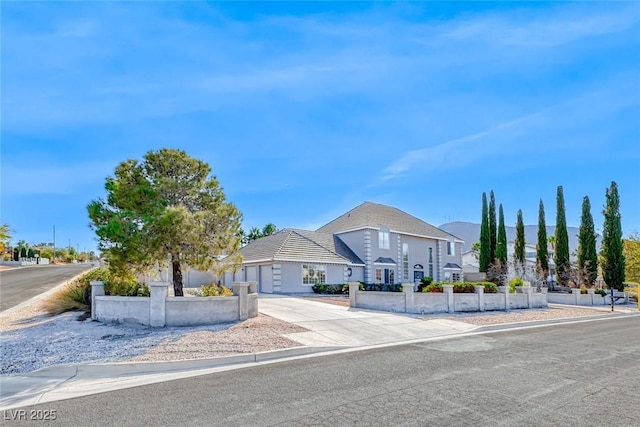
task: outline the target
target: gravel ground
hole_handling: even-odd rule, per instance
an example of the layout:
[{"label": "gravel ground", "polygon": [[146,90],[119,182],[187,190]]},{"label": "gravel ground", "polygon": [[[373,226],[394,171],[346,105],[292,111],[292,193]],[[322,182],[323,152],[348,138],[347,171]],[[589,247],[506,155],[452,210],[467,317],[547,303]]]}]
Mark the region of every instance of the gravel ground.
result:
[{"label": "gravel ground", "polygon": [[181,360],[221,356],[297,347],[302,344],[282,336],[286,334],[306,331],[306,329],[263,315],[238,323],[197,327],[153,329],[136,325],[110,325],[88,320],[78,321],[83,312],[70,312],[55,316],[48,316],[42,308],[40,300],[16,310],[10,310],[0,314],[0,375],[30,372],[45,367],[64,364],[94,362]]}]

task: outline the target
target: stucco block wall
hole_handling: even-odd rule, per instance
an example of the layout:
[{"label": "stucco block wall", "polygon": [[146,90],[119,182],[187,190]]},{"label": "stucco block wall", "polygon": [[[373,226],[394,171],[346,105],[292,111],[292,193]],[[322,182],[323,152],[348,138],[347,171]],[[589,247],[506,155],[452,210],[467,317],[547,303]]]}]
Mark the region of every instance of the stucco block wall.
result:
[{"label": "stucco block wall", "polygon": [[358,292],[357,303],[358,308],[372,309],[376,310],[398,312],[405,312],[405,297],[404,293],[392,292],[378,292],[370,291],[368,292]]},{"label": "stucco block wall", "polygon": [[415,313],[439,313],[448,311],[447,296],[442,293],[415,293],[413,297]]},{"label": "stucco block wall", "polygon": [[489,311],[498,310],[505,310],[505,294],[498,293],[492,294],[486,294],[485,292],[484,296],[485,310]]},{"label": "stucco block wall", "polygon": [[478,294],[473,294],[461,293],[454,296],[454,310],[457,312],[461,312],[480,311],[479,301]]},{"label": "stucco block wall", "polygon": [[123,297],[97,296],[95,299],[95,306],[92,308],[95,312],[95,319],[101,322],[108,323],[132,323],[148,325],[150,321],[149,311],[150,313],[150,297]]},{"label": "stucco block wall", "polygon": [[168,297],[166,301],[165,315],[167,325],[176,326],[192,326],[231,322],[238,321],[238,296],[230,296],[228,297]]}]

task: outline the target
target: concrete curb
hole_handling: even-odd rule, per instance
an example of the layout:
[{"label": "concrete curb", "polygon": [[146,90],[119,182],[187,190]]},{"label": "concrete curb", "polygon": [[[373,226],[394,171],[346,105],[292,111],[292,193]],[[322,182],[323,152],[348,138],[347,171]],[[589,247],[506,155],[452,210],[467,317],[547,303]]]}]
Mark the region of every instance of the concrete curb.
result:
[{"label": "concrete curb", "polygon": [[252,366],[261,363],[270,363],[283,359],[315,355],[344,349],[344,347],[297,347],[285,349],[212,358],[174,361],[142,362],[116,362],[118,363],[62,365],[44,368],[25,374],[0,377],[0,411],[14,408],[72,398],[162,381],[209,373],[217,368]]}]

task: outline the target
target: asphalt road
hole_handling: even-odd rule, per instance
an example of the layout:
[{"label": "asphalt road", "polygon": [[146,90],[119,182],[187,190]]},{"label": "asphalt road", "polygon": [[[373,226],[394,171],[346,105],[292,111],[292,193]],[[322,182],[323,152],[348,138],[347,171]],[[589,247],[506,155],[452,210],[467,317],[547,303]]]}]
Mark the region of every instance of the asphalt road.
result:
[{"label": "asphalt road", "polygon": [[0,311],[4,311],[46,291],[75,276],[83,271],[91,268],[91,264],[86,263],[82,264],[44,265],[17,268],[8,270],[0,270]]},{"label": "asphalt road", "polygon": [[[427,426],[640,426],[640,318],[636,317],[508,331],[299,360],[234,370],[50,403],[22,409],[27,416],[54,412],[57,419],[50,424],[70,426],[260,426],[274,425],[297,426],[387,426],[404,425]],[[6,425],[20,425],[25,423],[5,421]],[[19,412],[4,413],[4,419]]]}]

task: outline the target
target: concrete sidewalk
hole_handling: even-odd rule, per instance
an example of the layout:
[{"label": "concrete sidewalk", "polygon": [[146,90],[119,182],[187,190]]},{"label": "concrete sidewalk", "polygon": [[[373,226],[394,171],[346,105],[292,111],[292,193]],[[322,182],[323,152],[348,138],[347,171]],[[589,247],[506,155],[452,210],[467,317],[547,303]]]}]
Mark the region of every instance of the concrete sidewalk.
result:
[{"label": "concrete sidewalk", "polygon": [[0,377],[0,409],[7,409],[110,391],[114,390],[210,373],[222,370],[273,362],[279,359],[297,357],[308,357],[313,354],[425,339],[460,334],[477,328],[470,324],[443,319],[425,321],[403,314],[383,313],[345,307],[288,296],[260,295],[259,312],[306,328],[310,331],[286,335],[291,339],[301,343],[303,347],[233,356],[172,362],[129,362],[98,364],[79,364],[49,367],[26,374]]}]

